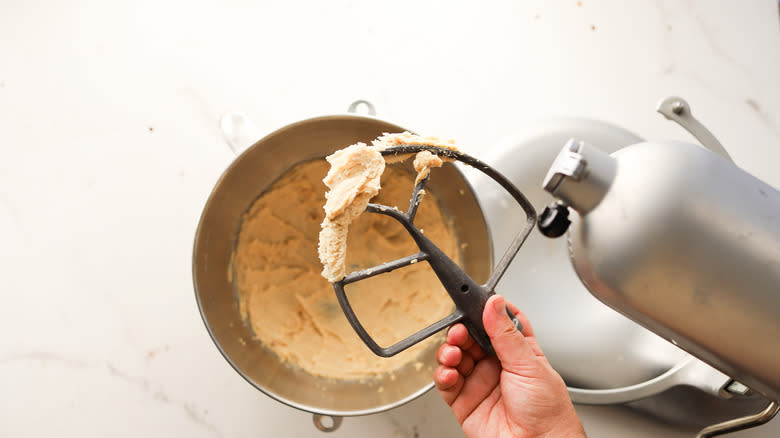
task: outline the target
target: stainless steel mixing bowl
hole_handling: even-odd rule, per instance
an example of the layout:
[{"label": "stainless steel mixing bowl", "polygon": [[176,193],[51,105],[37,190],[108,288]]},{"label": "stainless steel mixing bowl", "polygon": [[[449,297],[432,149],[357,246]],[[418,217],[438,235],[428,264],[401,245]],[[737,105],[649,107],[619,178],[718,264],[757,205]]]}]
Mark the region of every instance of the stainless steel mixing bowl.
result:
[{"label": "stainless steel mixing bowl", "polygon": [[[432,370],[435,365],[435,345],[423,353],[423,368],[408,366],[395,373],[395,379],[378,379],[366,382],[336,381],[317,377],[284,363],[274,354],[253,338],[252,333],[240,316],[231,276],[231,258],[239,229],[242,214],[259,195],[292,166],[303,161],[324,156],[342,147],[359,141],[368,142],[385,132],[401,132],[406,129],[375,117],[352,114],[343,114],[307,119],[284,127],[262,138],[240,154],[218,180],[203,210],[195,237],[193,259],[193,274],[196,297],[203,320],[218,349],[237,372],[258,389],[277,400],[293,407],[321,415],[336,417],[335,426],[324,426],[315,414],[315,425],[324,430],[334,430],[340,421],[339,417],[377,413],[400,405],[417,397],[432,388]],[[457,168],[447,165],[436,171],[427,190],[437,196],[445,214],[452,218],[459,241],[469,243],[462,253],[465,270],[482,283],[488,278],[491,264],[491,248],[486,224],[471,188]]]}]

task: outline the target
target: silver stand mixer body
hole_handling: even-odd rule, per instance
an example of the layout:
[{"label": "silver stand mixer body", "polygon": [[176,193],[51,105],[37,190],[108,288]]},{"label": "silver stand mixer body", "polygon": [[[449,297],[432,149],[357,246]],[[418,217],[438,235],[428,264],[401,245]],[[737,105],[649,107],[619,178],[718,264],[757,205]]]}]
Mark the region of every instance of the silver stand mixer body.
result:
[{"label": "silver stand mixer body", "polygon": [[548,174],[544,188],[576,211],[568,233],[569,255],[578,276],[594,296],[609,306],[772,400],[780,400],[780,192],[744,171],[717,154],[698,145],[673,142],[636,144],[609,155],[587,144],[571,141],[564,148]]}]

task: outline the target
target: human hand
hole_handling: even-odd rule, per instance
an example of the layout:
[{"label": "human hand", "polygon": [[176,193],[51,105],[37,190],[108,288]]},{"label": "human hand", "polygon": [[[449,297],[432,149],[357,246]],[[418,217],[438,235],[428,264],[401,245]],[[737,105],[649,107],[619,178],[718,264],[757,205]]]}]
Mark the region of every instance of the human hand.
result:
[{"label": "human hand", "polygon": [[[434,381],[441,396],[451,408],[466,435],[471,438],[486,437],[524,438],[539,437],[585,437],[584,431],[571,402],[565,384],[559,374],[551,367],[536,341],[530,324],[525,316],[512,304],[499,295],[494,295],[488,301],[483,313],[483,325],[498,356],[486,356],[468,333],[464,325],[456,324],[450,328],[445,342],[437,351],[438,368],[434,371]],[[516,315],[523,327],[522,333],[516,329],[506,313],[505,305]]]}]

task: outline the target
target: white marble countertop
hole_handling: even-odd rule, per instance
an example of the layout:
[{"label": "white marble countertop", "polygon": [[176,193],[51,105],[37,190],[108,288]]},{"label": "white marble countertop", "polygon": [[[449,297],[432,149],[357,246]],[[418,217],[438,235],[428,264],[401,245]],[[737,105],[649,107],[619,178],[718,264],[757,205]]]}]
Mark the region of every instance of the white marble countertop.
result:
[{"label": "white marble countertop", "polygon": [[[220,136],[217,120],[226,111],[241,110],[268,131],[307,116],[343,111],[353,99],[374,101],[382,116],[418,131],[452,136],[475,153],[536,118],[557,115],[585,116],[610,121],[649,138],[690,139],[683,131],[654,112],[655,102],[668,95],[679,94],[689,100],[696,114],[719,138],[739,165],[775,186],[780,186],[780,80],[780,28],[776,1],[595,1],[461,2],[261,1],[179,2],[164,0],[126,2],[33,0],[0,4],[0,406],[0,436],[93,436],[286,437],[316,435],[310,415],[277,403],[251,387],[221,357],[200,321],[191,283],[191,247],[196,224],[211,187],[233,157]],[[460,436],[458,425],[434,392],[384,414],[348,419],[332,437],[417,437]],[[578,407],[592,437],[692,436],[619,407]],[[780,419],[762,428],[732,435],[739,438],[780,436]]]}]

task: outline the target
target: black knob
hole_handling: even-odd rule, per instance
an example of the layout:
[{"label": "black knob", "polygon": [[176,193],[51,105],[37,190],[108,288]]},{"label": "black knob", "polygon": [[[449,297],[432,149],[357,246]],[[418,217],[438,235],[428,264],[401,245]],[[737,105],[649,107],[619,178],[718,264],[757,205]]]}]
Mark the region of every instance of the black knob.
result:
[{"label": "black knob", "polygon": [[552,238],[557,238],[564,234],[572,222],[568,219],[569,213],[568,207],[560,203],[556,202],[545,207],[539,218],[538,227],[541,233],[546,236]]}]

